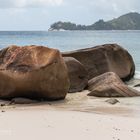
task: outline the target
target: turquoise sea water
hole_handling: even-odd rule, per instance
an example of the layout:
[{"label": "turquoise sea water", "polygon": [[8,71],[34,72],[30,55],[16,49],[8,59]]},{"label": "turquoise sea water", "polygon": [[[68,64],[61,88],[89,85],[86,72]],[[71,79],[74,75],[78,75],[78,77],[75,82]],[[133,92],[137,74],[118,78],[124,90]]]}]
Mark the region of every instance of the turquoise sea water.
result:
[{"label": "turquoise sea water", "polygon": [[140,72],[140,31],[62,31],[56,32],[38,31],[0,31],[0,48],[3,48],[13,44],[18,45],[44,45],[52,48],[56,48],[62,51],[68,51],[82,48],[91,47],[102,44],[111,43],[117,43],[128,50],[131,55],[133,56],[136,66],[136,70]]}]

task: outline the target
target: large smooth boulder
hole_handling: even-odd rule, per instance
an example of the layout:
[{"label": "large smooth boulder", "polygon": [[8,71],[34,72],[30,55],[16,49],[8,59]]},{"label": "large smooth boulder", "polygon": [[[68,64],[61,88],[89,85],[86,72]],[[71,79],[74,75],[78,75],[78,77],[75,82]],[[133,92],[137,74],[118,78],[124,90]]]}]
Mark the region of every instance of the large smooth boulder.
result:
[{"label": "large smooth boulder", "polygon": [[89,79],[91,79],[97,76],[107,72],[115,72],[121,79],[125,81],[130,79],[134,75],[135,71],[135,67],[134,62],[131,56],[128,52],[128,51],[124,49],[120,46],[116,44],[104,44],[106,45],[95,46],[95,47],[78,50],[69,52],[65,52],[61,54],[65,57],[73,57],[82,63],[88,71],[89,77]]},{"label": "large smooth boulder", "polygon": [[41,46],[37,46],[31,45],[33,46],[27,46],[21,47],[15,46],[11,46],[0,51],[0,98],[9,98],[20,97],[33,98],[40,99],[40,98],[48,100],[53,100],[64,99],[68,91],[69,87],[69,81],[67,68],[63,59],[63,58],[58,50],[52,49],[45,47]]},{"label": "large smooth boulder", "polygon": [[64,60],[66,64],[68,69],[68,73],[70,81],[70,87],[69,92],[71,93],[75,92],[79,92],[85,89],[85,88],[88,84],[88,73],[87,71],[84,67],[79,61],[74,58],[70,57],[64,57]]},{"label": "large smooth boulder", "polygon": [[139,92],[129,87],[123,83],[123,82],[115,73],[111,72],[106,72],[108,73],[105,73],[90,80],[88,84],[88,88],[91,92],[87,95],[91,96],[104,97],[128,97],[139,96],[140,94]]}]

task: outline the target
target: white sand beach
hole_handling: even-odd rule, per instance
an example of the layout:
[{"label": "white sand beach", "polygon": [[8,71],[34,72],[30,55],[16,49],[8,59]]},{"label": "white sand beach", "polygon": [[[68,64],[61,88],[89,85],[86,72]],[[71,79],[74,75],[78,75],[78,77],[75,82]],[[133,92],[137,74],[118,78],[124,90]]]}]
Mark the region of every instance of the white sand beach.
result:
[{"label": "white sand beach", "polygon": [[34,140],[42,139],[61,140],[71,140],[71,139],[75,140],[79,139],[84,140],[103,140],[101,139],[108,140],[139,140],[140,136],[140,119],[138,118],[124,117],[108,115],[89,113],[85,113],[81,112],[53,110],[51,111],[46,108],[47,109],[41,110],[24,110],[8,111],[0,115],[0,136],[2,140],[23,140],[27,139]]},{"label": "white sand beach", "polygon": [[[59,140],[71,140],[69,139],[76,140],[103,140],[101,139],[108,140],[139,140],[140,136],[140,108],[139,110],[140,102],[139,103],[140,97],[124,98],[117,98],[119,101],[119,103],[112,105],[106,102],[107,98],[88,97],[87,94],[90,91],[86,91],[73,94],[68,94],[64,101],[50,102],[46,102],[38,103],[27,105],[15,105],[1,106],[0,111],[1,109],[0,116],[0,138],[3,140],[23,140],[27,139],[34,140],[42,139]],[[3,103],[3,101],[0,102]]]}]

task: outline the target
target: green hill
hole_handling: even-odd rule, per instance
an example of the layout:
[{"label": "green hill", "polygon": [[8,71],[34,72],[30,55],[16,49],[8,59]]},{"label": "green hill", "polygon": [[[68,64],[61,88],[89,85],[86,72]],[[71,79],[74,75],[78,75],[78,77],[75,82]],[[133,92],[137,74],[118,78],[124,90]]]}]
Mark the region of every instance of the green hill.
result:
[{"label": "green hill", "polygon": [[128,13],[128,14],[120,16],[121,17],[108,21],[108,23],[110,23],[112,25],[114,29],[127,30],[140,30],[140,14],[138,13]]},{"label": "green hill", "polygon": [[101,19],[93,24],[91,25],[85,26],[87,25],[76,25],[75,23],[67,22],[62,22],[60,21],[53,24],[51,26],[49,30],[140,30],[140,14],[135,12],[131,12],[131,13],[126,14],[119,17],[105,22],[105,21]]}]

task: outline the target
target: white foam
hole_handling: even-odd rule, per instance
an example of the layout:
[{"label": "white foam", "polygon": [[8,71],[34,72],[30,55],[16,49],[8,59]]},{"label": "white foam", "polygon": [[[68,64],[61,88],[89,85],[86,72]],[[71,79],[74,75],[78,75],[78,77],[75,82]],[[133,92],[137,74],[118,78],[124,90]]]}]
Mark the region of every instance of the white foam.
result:
[{"label": "white foam", "polygon": [[140,79],[140,71],[135,71],[134,79]]}]

